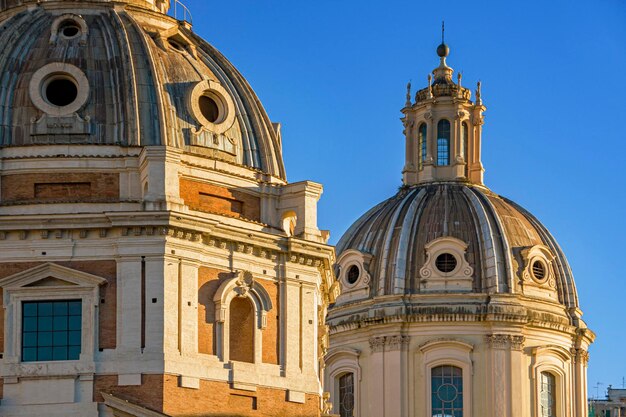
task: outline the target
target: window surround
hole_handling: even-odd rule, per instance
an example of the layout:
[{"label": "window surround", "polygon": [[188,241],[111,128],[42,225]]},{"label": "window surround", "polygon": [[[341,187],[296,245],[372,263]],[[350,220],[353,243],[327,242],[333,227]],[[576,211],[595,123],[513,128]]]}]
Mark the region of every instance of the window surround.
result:
[{"label": "window surround", "polygon": [[471,382],[473,373],[472,354],[474,345],[455,339],[438,339],[427,342],[419,347],[419,353],[422,357],[420,370],[424,383],[424,388],[421,393],[424,397],[417,396],[416,403],[422,403],[424,407],[423,415],[428,416],[432,416],[432,386],[431,382],[432,374],[432,369],[444,365],[450,365],[458,367],[462,370],[463,383],[463,417],[471,417],[472,407],[472,387]]},{"label": "window surround", "polygon": [[270,296],[262,285],[256,281],[251,272],[247,271],[235,271],[234,277],[226,280],[222,283],[216,292],[213,299],[215,305],[216,339],[217,356],[224,362],[229,362],[229,342],[230,302],[236,297],[244,297],[249,298],[252,303],[255,315],[254,344],[254,364],[262,364],[262,330],[267,327],[267,314],[273,307]]},{"label": "window surround", "polygon": [[[468,246],[468,244],[459,239],[448,236],[435,239],[429,242],[425,245],[426,257],[424,264],[419,272],[420,276],[420,288],[424,291],[446,291],[467,292],[472,290],[474,270],[465,257]],[[451,272],[443,272],[438,269],[436,265],[437,258],[444,253],[451,254],[456,260],[456,266]]]},{"label": "window surround", "polygon": [[[436,141],[437,148],[436,149],[437,162],[437,166],[449,166],[451,162],[451,157],[452,128],[452,124],[447,118],[442,118],[437,122]],[[442,161],[442,150],[440,150],[440,140],[444,140],[447,141],[446,146],[446,161]],[[443,134],[443,128],[447,122],[447,136]]]},{"label": "window surround", "polygon": [[[372,259],[372,255],[362,253],[353,249],[345,251],[338,259],[336,264],[340,267],[337,276],[338,280],[341,286],[341,293],[337,301],[339,303],[361,299],[369,296],[371,278],[366,268]],[[352,266],[356,266],[359,270],[359,277],[354,283],[350,283],[348,279],[348,272]]]},{"label": "window surround", "polygon": [[80,16],[72,13],[67,13],[69,14],[64,14],[56,18],[53,22],[51,28],[51,36],[49,42],[52,45],[56,44],[58,39],[65,39],[64,34],[59,34],[60,26],[64,23],[68,21],[73,22],[76,26],[80,27],[80,34],[79,32],[80,40],[80,45],[85,45],[87,38],[89,32],[88,27],[84,19]]},{"label": "window surround", "polygon": [[331,348],[327,354],[325,360],[326,365],[325,370],[325,387],[331,394],[331,400],[333,407],[333,413],[339,414],[339,378],[347,373],[352,373],[354,376],[354,416],[360,416],[361,374],[361,368],[359,364],[360,351],[356,349],[343,347]]},{"label": "window surround", "polygon": [[[99,297],[99,287],[107,282],[104,278],[52,263],[46,263],[6,277],[0,280],[0,286],[3,290],[3,305],[5,309],[5,342],[4,363],[11,366],[5,367],[6,377],[13,378],[54,374],[59,375],[74,375],[79,368],[81,373],[95,372],[94,356],[97,345],[98,330],[97,313]],[[21,362],[22,340],[22,303],[26,301],[54,301],[80,298],[82,305],[81,353],[78,360]]]},{"label": "window surround", "polygon": [[541,416],[541,372],[547,372],[552,374],[555,378],[556,417],[562,417],[570,415],[572,411],[569,395],[569,390],[565,388],[570,386],[570,376],[569,371],[571,363],[571,354],[565,349],[559,346],[550,346],[535,347],[532,351],[532,360],[531,371],[534,397],[533,406],[536,416]]}]

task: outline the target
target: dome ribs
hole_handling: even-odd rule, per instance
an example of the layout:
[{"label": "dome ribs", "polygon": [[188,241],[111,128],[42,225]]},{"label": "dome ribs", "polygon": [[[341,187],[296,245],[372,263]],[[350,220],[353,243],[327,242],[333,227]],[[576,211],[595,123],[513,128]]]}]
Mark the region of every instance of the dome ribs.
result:
[{"label": "dome ribs", "polygon": [[139,130],[137,140],[137,145],[167,145],[167,139],[161,126],[167,126],[164,113],[165,112],[163,94],[163,81],[159,79],[158,63],[149,46],[150,38],[128,13],[116,14],[124,26],[131,57],[129,61],[132,68],[136,100],[136,117]]},{"label": "dome ribs", "polygon": [[468,244],[465,256],[468,263],[474,270],[472,292],[487,294],[513,294],[522,293],[518,282],[521,278],[515,253],[535,245],[545,245],[557,256],[554,261],[559,301],[569,308],[577,308],[578,301],[569,266],[557,243],[547,230],[531,215],[524,209],[484,188],[452,183],[435,183],[401,189],[396,195],[371,209],[351,226],[341,239],[337,247],[337,256],[347,250],[353,249],[373,256],[368,269],[372,279],[372,288],[370,296],[420,294],[420,269],[426,262],[425,245],[438,238],[447,236],[459,239]]},{"label": "dome ribs", "polygon": [[205,62],[216,75],[221,83],[233,93],[233,98],[236,104],[242,126],[242,142],[244,149],[244,164],[264,171],[279,178],[286,179],[286,175],[282,158],[282,152],[278,137],[272,126],[271,122],[258,98],[251,87],[237,69],[215,48],[203,40],[196,34],[186,29],[180,29],[190,38],[198,43],[198,50]]},{"label": "dome ribs", "polygon": [[3,58],[0,62],[0,145],[13,145],[16,141],[16,137],[21,138],[25,135],[25,127],[15,123],[16,115],[24,114],[23,118],[28,120],[35,115],[33,111],[29,111],[25,109],[16,109],[14,100],[19,97],[23,100],[28,99],[28,84],[19,76],[25,69],[30,67],[30,54],[32,47],[43,32],[42,23],[51,22],[51,18],[40,10],[24,11],[3,22],[3,29],[0,35],[0,54]]},{"label": "dome ribs", "polygon": [[517,210],[526,220],[532,224],[534,228],[539,234],[544,245],[548,246],[556,257],[553,263],[556,277],[557,287],[560,302],[564,304],[569,309],[579,309],[579,302],[573,274],[566,258],[562,250],[554,237],[538,219],[525,209],[512,201],[503,197],[502,199]]}]

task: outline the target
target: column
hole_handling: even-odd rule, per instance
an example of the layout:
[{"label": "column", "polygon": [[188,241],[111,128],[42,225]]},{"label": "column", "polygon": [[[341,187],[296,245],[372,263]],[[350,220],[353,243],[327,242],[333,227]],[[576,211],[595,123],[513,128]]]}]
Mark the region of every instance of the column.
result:
[{"label": "column", "polygon": [[141,309],[141,257],[124,257],[117,260],[117,284],[118,288],[117,297],[117,350],[122,353],[129,352],[141,354],[141,332],[142,328],[141,323],[142,318]]},{"label": "column", "polygon": [[301,373],[301,346],[302,342],[301,327],[301,305],[302,301],[300,295],[301,287],[300,283],[289,279],[285,284],[285,368],[287,376],[291,376]]},{"label": "column", "polygon": [[[367,394],[363,396],[361,409],[364,416],[368,416],[387,417],[385,413],[385,389],[384,356],[385,337],[373,337],[369,339],[370,349],[370,353],[369,368],[367,373],[362,380],[367,380],[368,386],[368,390]],[[369,408],[365,411],[365,405]]]},{"label": "column", "polygon": [[180,278],[181,283],[179,320],[180,320],[181,345],[180,346],[181,354],[186,355],[194,355],[198,353],[198,314],[197,310],[198,298],[198,264],[188,261],[183,260],[181,264],[181,274]]}]

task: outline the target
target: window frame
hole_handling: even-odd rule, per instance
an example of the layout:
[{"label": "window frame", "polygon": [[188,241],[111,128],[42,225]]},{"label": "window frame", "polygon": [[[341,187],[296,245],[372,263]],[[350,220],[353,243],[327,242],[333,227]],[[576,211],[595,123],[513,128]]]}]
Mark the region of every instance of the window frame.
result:
[{"label": "window frame", "polygon": [[[451,139],[452,123],[447,119],[443,118],[438,121],[437,126],[437,134],[436,138],[437,152],[436,158],[437,162],[437,166],[450,166],[451,158],[450,159],[451,149]],[[447,154],[446,153],[447,158],[444,164],[440,163],[441,159],[440,154],[441,156],[440,143],[441,140],[445,140],[447,148],[446,150]],[[442,137],[442,126],[443,122],[447,123],[447,137]]]},{"label": "window frame", "polygon": [[271,298],[263,285],[256,281],[251,272],[238,270],[232,278],[223,281],[213,297],[215,308],[215,328],[214,332],[215,338],[216,355],[222,362],[235,362],[239,364],[250,364],[249,362],[230,361],[230,302],[236,297],[246,297],[252,305],[255,318],[254,323],[254,339],[253,343],[254,353],[254,360],[251,365],[263,363],[262,355],[263,347],[263,331],[267,326],[267,314],[273,307]]},{"label": "window frame", "polygon": [[[473,345],[464,342],[459,340],[447,339],[440,339],[428,342],[421,346],[419,352],[422,356],[422,373],[425,377],[423,382],[424,386],[420,392],[424,395],[421,402],[424,408],[423,415],[428,417],[432,416],[432,370],[437,367],[446,365],[453,366],[460,368],[462,372],[463,390],[463,417],[472,417],[472,386],[471,382],[473,373],[473,366],[472,359]],[[415,400],[419,402],[419,396]]]},{"label": "window frame", "polygon": [[534,405],[535,415],[541,417],[541,373],[546,372],[552,374],[555,378],[555,417],[562,417],[567,416],[571,412],[570,397],[569,390],[565,388],[570,386],[571,353],[565,349],[557,346],[548,346],[546,347],[538,347],[533,349],[532,382],[533,386],[532,390],[534,394]]},{"label": "window frame", "polygon": [[325,358],[325,369],[324,376],[326,389],[331,395],[330,399],[333,407],[333,413],[339,414],[339,377],[348,373],[353,373],[354,391],[354,409],[353,413],[355,417],[360,416],[361,370],[359,359],[361,353],[359,350],[347,347],[339,347],[330,349]]},{"label": "window frame", "polygon": [[[34,376],[54,374],[59,375],[71,375],[75,373],[72,369],[76,366],[86,370],[95,369],[94,359],[98,338],[98,318],[97,309],[99,298],[99,287],[107,282],[104,278],[51,263],[46,263],[7,277],[0,280],[0,286],[3,290],[3,304],[5,308],[5,350],[3,356],[5,365],[14,365],[7,368],[11,369],[9,377]],[[78,360],[22,361],[22,351],[23,303],[34,301],[63,301],[66,300],[81,300],[81,351]],[[36,284],[49,279],[55,280],[44,285]],[[76,364],[71,367],[67,367],[67,363]],[[47,364],[43,368],[40,364]]]}]

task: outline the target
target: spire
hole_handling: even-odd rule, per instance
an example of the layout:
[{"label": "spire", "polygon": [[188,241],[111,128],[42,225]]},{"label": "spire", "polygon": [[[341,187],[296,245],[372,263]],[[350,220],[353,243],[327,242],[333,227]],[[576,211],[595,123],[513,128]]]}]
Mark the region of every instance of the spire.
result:
[{"label": "spire", "polygon": [[440,63],[439,67],[433,70],[434,80],[435,84],[440,83],[452,83],[452,79],[453,69],[447,66],[446,62],[446,58],[449,54],[450,50],[449,46],[445,42],[445,22],[442,21],[442,41],[440,45],[436,49],[437,54],[440,58]]}]

